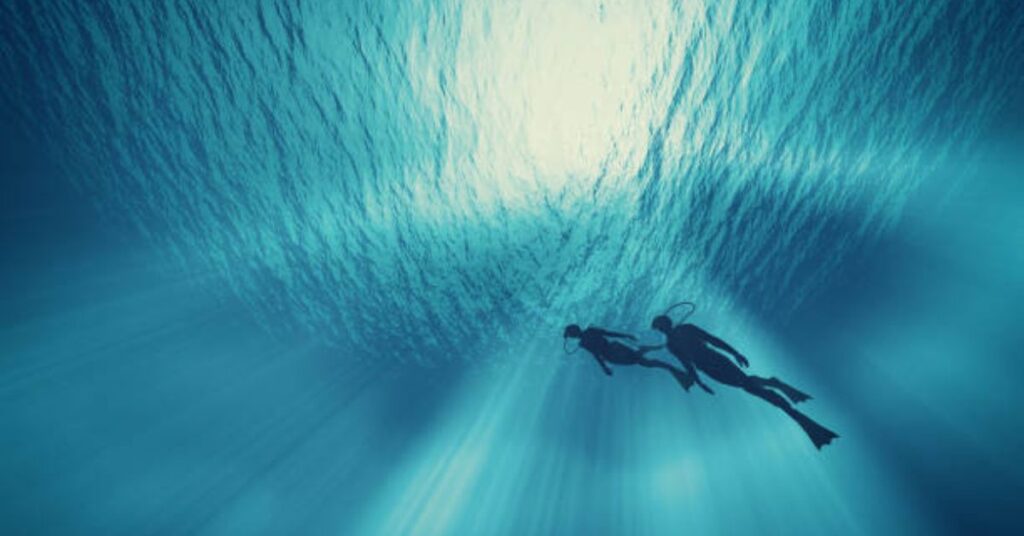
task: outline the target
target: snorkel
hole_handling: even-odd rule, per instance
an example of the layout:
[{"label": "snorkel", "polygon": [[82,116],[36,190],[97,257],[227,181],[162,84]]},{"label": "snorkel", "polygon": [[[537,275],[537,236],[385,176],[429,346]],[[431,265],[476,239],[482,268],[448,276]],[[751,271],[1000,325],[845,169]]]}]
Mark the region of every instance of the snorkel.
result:
[{"label": "snorkel", "polygon": [[683,317],[673,324],[680,324],[685,322],[688,318],[694,314],[696,310],[696,306],[693,302],[687,301],[680,301],[670,306],[662,315],[670,318],[670,313],[675,309],[682,306],[688,306],[689,310]]}]

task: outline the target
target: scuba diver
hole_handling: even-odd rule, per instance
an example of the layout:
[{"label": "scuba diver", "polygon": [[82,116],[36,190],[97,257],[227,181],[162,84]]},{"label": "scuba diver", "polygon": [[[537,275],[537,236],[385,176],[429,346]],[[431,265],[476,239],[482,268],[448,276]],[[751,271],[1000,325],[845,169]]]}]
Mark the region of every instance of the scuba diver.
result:
[{"label": "scuba diver", "polygon": [[616,341],[609,341],[608,338],[617,338],[635,341],[636,337],[630,334],[613,332],[595,327],[589,327],[583,331],[577,324],[571,324],[565,327],[563,336],[566,341],[570,338],[579,339],[579,346],[587,350],[599,364],[606,375],[611,376],[613,372],[607,363],[618,365],[638,365],[651,368],[659,368],[670,371],[683,388],[688,391],[694,382],[695,375],[691,376],[676,367],[659,360],[646,358],[644,354],[650,351],[663,348],[663,345],[631,347]]},{"label": "scuba diver", "polygon": [[[693,378],[699,383],[698,370],[720,383],[741,388],[779,408],[799,424],[819,450],[839,436],[794,408],[786,398],[796,403],[808,400],[810,396],[775,378],[765,378],[747,374],[740,369],[749,365],[747,359],[729,344],[694,325],[682,321],[674,326],[668,314],[655,317],[650,327],[665,334],[668,349]],[[732,362],[725,354],[729,354],[737,363]],[[709,394],[714,393],[705,387]]]}]

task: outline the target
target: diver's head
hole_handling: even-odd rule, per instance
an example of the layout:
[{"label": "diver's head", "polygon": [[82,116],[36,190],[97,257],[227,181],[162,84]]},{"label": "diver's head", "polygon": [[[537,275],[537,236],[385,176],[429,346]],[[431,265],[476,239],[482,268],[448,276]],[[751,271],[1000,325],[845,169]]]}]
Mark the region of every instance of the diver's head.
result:
[{"label": "diver's head", "polygon": [[563,335],[564,338],[580,338],[582,334],[581,328],[575,324],[570,324],[565,327]]},{"label": "diver's head", "polygon": [[672,327],[672,321],[668,316],[664,315],[659,315],[653,319],[651,326],[652,329],[668,334]]}]

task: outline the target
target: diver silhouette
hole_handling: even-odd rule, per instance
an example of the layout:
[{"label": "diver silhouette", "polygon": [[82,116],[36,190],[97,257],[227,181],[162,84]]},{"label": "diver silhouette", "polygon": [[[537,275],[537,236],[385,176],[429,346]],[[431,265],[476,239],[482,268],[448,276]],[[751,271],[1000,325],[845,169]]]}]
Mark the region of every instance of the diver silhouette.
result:
[{"label": "diver silhouette", "polygon": [[571,324],[565,327],[563,335],[564,339],[575,338],[580,340],[579,345],[590,353],[601,367],[606,375],[611,376],[613,372],[607,363],[618,365],[639,365],[644,367],[664,369],[672,373],[676,380],[688,391],[692,383],[692,378],[675,366],[659,360],[646,358],[645,353],[665,347],[662,345],[631,347],[616,341],[609,341],[608,338],[617,338],[635,341],[636,337],[630,334],[614,332],[595,327],[589,327],[583,331],[577,324]]},{"label": "diver silhouette", "polygon": [[[740,388],[778,407],[798,423],[819,450],[839,436],[794,408],[786,398],[795,403],[806,401],[812,397],[775,378],[765,378],[747,374],[739,368],[749,366],[748,360],[730,345],[693,324],[681,323],[674,326],[669,316],[661,315],[653,319],[651,327],[667,336],[667,347],[696,382],[700,383],[697,369],[722,384]],[[728,353],[735,360],[735,364],[722,352]],[[712,390],[704,387],[711,395]]]}]

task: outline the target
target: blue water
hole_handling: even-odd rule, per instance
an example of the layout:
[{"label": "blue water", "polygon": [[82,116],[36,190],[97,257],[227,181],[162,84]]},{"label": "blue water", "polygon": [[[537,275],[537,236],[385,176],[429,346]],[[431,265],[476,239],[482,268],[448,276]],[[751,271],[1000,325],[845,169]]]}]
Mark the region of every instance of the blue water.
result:
[{"label": "blue water", "polygon": [[[0,288],[0,533],[136,534],[736,534],[910,534],[1012,532],[1024,493],[1024,398],[1015,391],[1024,341],[1016,322],[1024,311],[1024,8],[998,1],[677,2],[372,2],[6,1],[0,2],[0,118],[3,124]],[[655,343],[650,318],[682,298],[699,304],[693,320],[745,351],[756,374],[780,376],[816,395],[805,410],[843,436],[821,453],[777,410],[740,392],[684,393],[659,371],[620,369],[609,379],[583,354],[564,355],[560,331],[568,321],[626,330]]]}]

